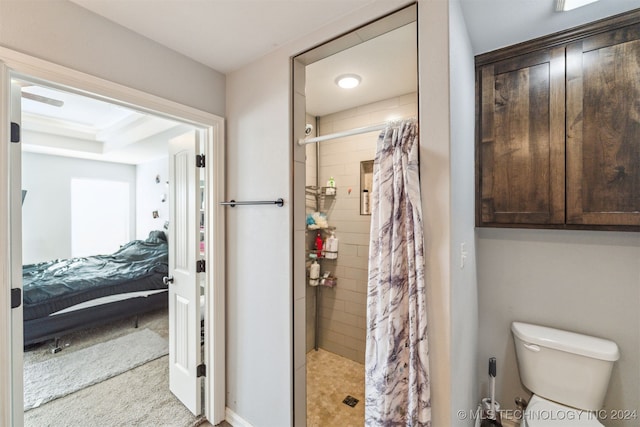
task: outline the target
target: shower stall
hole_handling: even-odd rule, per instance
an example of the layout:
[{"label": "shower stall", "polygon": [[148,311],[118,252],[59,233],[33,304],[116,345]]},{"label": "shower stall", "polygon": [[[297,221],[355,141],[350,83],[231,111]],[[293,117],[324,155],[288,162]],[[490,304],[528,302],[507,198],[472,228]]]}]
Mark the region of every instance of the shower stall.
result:
[{"label": "shower stall", "polygon": [[[354,134],[325,140],[307,145],[305,207],[307,229],[305,235],[305,268],[308,279],[306,290],[307,410],[308,425],[362,425],[364,421],[364,365],[365,359],[368,264],[371,218],[366,198],[371,191],[373,166],[379,130],[365,130],[392,119],[415,117],[417,113],[417,93],[413,92],[318,117],[307,116],[308,123],[314,123],[319,135]],[[327,250],[326,242],[333,238],[338,240],[337,251]],[[322,239],[323,245],[318,249],[317,240]]]},{"label": "shower stall", "polygon": [[[304,103],[304,115],[294,104],[294,125],[300,132],[294,132],[305,146],[305,157],[296,159],[295,181],[304,183],[304,195],[296,189],[296,198],[304,196],[304,218],[301,205],[296,211],[294,222],[299,226],[304,222],[304,235],[298,234],[294,258],[296,283],[304,279],[303,302],[299,293],[293,310],[304,310],[304,334],[294,333],[296,384],[305,384],[306,426],[349,425],[364,425],[364,397],[369,245],[371,221],[369,197],[372,191],[373,164],[378,136],[388,122],[417,117],[417,42],[416,9],[413,5],[355,31],[358,41],[346,49],[344,43],[333,41],[294,58],[294,87],[298,81],[296,96],[301,95],[297,102]],[[350,89],[339,88],[339,79],[347,73],[361,85]],[[296,388],[296,397],[303,397],[305,391]],[[296,285],[296,292],[301,292],[303,287]]]}]

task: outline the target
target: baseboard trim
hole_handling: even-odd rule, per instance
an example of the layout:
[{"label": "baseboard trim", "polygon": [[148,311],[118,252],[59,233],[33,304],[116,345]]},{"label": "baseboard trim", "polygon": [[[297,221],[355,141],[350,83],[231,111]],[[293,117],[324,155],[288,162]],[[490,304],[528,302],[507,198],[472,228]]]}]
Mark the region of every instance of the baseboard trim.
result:
[{"label": "baseboard trim", "polygon": [[251,424],[238,415],[228,407],[226,407],[225,414],[225,421],[230,424],[234,427],[253,427]]}]

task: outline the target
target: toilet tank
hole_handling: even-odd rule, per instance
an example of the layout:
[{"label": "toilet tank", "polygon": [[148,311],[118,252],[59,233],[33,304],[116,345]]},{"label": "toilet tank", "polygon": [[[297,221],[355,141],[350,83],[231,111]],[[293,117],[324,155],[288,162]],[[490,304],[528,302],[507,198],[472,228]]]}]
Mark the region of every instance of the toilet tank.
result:
[{"label": "toilet tank", "polygon": [[617,343],[604,339],[527,323],[513,322],[512,327],[520,376],[521,380],[525,387],[535,394],[558,403],[580,409],[594,411],[601,409],[607,390],[612,369],[614,362],[620,358]]}]

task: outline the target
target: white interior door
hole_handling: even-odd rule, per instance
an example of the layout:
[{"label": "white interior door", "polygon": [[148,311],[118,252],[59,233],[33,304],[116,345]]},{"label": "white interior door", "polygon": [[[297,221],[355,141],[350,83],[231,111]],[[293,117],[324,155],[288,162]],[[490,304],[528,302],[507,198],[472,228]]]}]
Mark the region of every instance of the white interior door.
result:
[{"label": "white interior door", "polygon": [[199,147],[198,132],[194,130],[169,141],[169,185],[170,215],[169,240],[169,321],[170,347],[169,351],[170,369],[170,390],[195,415],[201,414],[202,389],[201,380],[198,376],[198,367],[202,362],[200,338],[200,288],[196,266],[199,254],[200,218],[201,195],[199,189],[200,169],[195,165]]}]

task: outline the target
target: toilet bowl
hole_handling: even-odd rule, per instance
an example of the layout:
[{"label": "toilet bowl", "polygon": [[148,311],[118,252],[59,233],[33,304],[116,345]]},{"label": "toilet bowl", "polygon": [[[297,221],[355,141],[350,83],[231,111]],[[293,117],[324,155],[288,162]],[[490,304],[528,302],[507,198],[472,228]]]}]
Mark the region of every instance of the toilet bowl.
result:
[{"label": "toilet bowl", "polygon": [[522,427],[563,427],[567,426],[584,427],[602,427],[596,416],[596,412],[602,408],[614,362],[619,359],[619,350],[614,342],[600,338],[542,326],[518,322],[512,322],[512,328],[520,377],[523,384],[533,395],[523,415]]},{"label": "toilet bowl", "polygon": [[531,398],[523,416],[521,427],[604,427],[597,418],[596,413],[592,411],[587,411],[569,407],[543,398],[534,394]]}]

